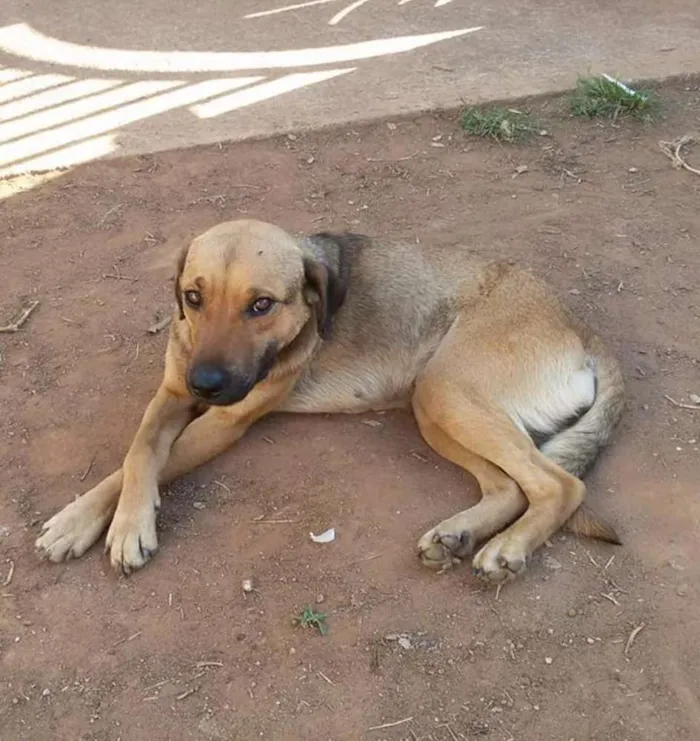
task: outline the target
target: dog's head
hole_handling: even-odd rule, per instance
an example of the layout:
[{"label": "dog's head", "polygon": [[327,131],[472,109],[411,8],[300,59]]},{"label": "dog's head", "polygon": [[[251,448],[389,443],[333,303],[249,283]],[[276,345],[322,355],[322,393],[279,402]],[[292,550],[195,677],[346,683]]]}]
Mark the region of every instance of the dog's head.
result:
[{"label": "dog's head", "polygon": [[175,290],[180,320],[187,323],[192,349],[186,372],[187,385],[193,396],[209,405],[229,405],[243,400],[255,385],[266,378],[275,365],[281,352],[290,345],[311,321],[321,339],[327,337],[332,317],[342,303],[346,291],[335,270],[303,249],[297,240],[278,227],[258,221],[242,220],[217,225],[195,239],[181,255],[176,276]]}]

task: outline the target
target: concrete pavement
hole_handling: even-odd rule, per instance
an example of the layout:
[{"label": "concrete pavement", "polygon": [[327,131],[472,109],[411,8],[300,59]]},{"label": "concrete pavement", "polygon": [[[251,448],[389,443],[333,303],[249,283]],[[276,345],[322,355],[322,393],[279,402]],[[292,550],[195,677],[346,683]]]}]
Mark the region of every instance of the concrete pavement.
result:
[{"label": "concrete pavement", "polygon": [[482,4],[458,0],[241,0],[201,0],[197,3],[131,0],[49,3],[42,0],[5,0],[0,15],[0,176],[67,166],[105,156],[140,153],[302,129],[472,102],[558,91],[570,87],[580,73],[605,71],[623,78],[658,78],[681,73],[700,73],[700,8],[696,0],[622,0],[616,3],[599,0],[493,0]]}]

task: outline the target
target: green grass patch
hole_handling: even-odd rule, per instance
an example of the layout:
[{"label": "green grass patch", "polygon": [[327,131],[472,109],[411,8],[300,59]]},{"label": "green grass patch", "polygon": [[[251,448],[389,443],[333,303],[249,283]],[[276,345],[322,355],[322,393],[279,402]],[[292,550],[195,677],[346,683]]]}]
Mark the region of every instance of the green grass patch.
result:
[{"label": "green grass patch", "polygon": [[635,90],[614,80],[601,76],[579,78],[575,89],[569,99],[570,110],[574,115],[591,118],[608,118],[614,120],[624,116],[629,116],[643,120],[650,120],[659,108],[659,99],[653,91],[647,90]]},{"label": "green grass patch", "polygon": [[501,142],[506,142],[510,143],[528,136],[538,129],[526,114],[514,109],[504,109],[491,107],[487,108],[480,108],[468,107],[461,112],[460,125],[465,132],[472,136],[489,137]]},{"label": "green grass patch", "polygon": [[294,618],[294,623],[300,627],[305,628],[315,628],[322,636],[327,634],[328,628],[325,622],[327,617],[326,613],[316,612],[311,606],[307,606],[299,615]]}]

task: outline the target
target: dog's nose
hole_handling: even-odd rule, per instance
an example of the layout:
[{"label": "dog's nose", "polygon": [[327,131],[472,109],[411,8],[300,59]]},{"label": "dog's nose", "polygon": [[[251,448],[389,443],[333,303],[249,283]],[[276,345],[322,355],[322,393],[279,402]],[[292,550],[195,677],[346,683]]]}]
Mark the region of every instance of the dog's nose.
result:
[{"label": "dog's nose", "polygon": [[201,364],[192,368],[189,374],[189,385],[192,392],[203,398],[215,396],[223,391],[230,385],[231,377],[227,370],[219,366],[208,364]]}]

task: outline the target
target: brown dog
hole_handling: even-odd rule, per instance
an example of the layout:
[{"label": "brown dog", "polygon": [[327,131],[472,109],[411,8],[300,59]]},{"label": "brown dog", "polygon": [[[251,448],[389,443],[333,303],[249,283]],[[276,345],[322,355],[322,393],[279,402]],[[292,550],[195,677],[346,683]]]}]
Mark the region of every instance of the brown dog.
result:
[{"label": "brown dog", "polygon": [[442,567],[471,554],[478,543],[485,543],[472,560],[476,575],[495,583],[522,572],[532,552],[560,528],[618,543],[616,532],[581,507],[586,489],[580,478],[609,439],[624,407],[620,367],[598,338],[573,317],[542,282],[526,272],[499,263],[477,263],[466,251],[409,245],[385,245],[354,234],[321,234],[297,240],[276,226],[255,221],[236,221],[216,226],[194,240],[181,257],[176,282],[177,311],[172,322],[162,383],[147,410],[121,468],[46,522],[36,548],[52,562],[82,555],[109,525],[106,543],[114,567],[126,574],[145,565],[157,548],[156,513],[160,503],[158,486],[190,471],[230,447],[255,421],[272,410],[305,413],[349,413],[411,405],[423,437],[438,453],[474,474],[482,490],[481,502],[433,527],[418,542],[420,556],[426,565]]}]

